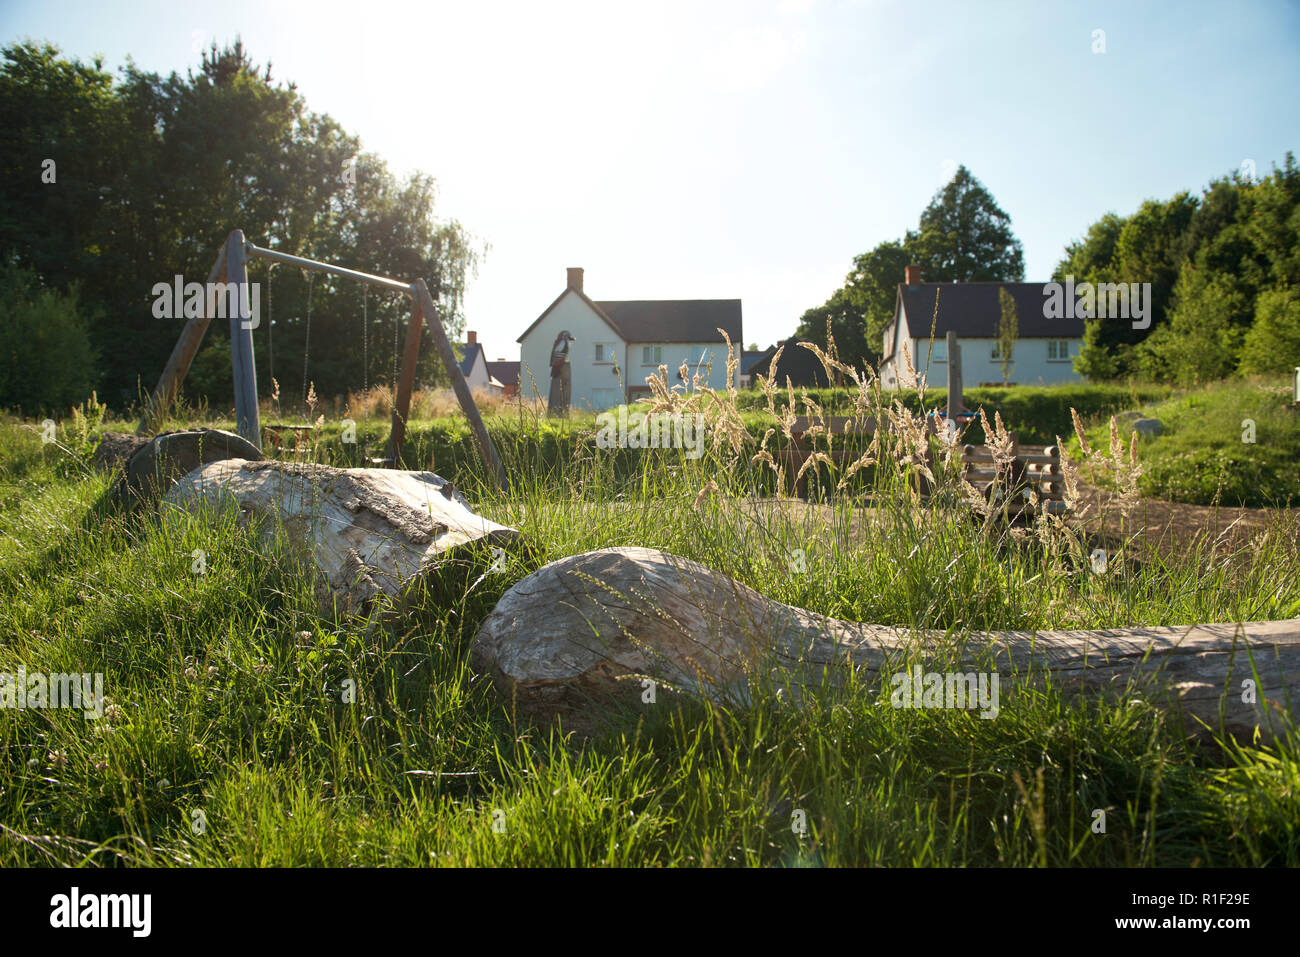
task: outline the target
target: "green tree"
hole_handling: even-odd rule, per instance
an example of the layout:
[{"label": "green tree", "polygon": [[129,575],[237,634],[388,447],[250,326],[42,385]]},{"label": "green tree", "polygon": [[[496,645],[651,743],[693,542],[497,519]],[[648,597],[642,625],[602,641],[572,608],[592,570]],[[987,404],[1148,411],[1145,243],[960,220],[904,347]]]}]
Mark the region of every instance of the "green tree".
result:
[{"label": "green tree", "polygon": [[88,398],[94,383],[95,357],[75,290],[65,294],[42,286],[33,272],[8,264],[0,267],[0,300],[6,305],[0,312],[0,408],[16,409],[26,415],[61,414]]},{"label": "green tree", "polygon": [[853,270],[847,275],[843,286],[832,294],[825,304],[805,312],[795,334],[826,348],[826,324],[828,317],[841,359],[857,367],[878,364],[882,356],[883,331],[893,318],[898,286],[910,256],[900,242],[886,242],[855,258]]},{"label": "green tree", "polygon": [[[102,359],[101,393],[118,404],[153,386],[183,321],[153,316],[151,288],[176,276],[204,280],[229,231],[238,227],[256,244],[402,278],[424,277],[440,306],[440,319],[454,338],[461,331],[464,286],[480,255],[460,225],[436,218],[434,181],[419,172],[401,182],[330,117],[312,112],[294,86],[273,80],[271,66],[257,67],[239,41],[203,53],[198,70],[162,77],[127,65],[119,82],[95,64],[62,58],[53,47],[22,43],[5,48],[0,66],[0,113],[11,145],[0,164],[0,259],[29,266],[54,288],[78,279],[83,303],[104,317],[90,331]],[[401,343],[410,303],[323,275],[312,280],[311,355],[307,357],[307,281],[296,269],[274,269],[274,330],[266,322],[254,333],[260,386],[267,393],[274,373],[288,398],[304,390],[303,363],[322,396],[390,377],[393,332]],[[269,294],[267,264],[254,261],[249,276]],[[56,159],[57,183],[40,183],[41,160]],[[437,370],[426,340],[420,376],[428,382]],[[210,327],[208,337],[229,336],[219,321]],[[370,329],[363,333],[362,310],[369,312]],[[269,295],[262,295],[263,315],[270,312]]]},{"label": "green tree", "polygon": [[963,282],[988,281],[1019,281],[1023,279],[1023,248],[1012,231],[1010,217],[999,207],[990,193],[963,165],[959,167],[952,180],[937,193],[921,215],[918,231],[908,233],[905,245],[927,281]]},{"label": "green tree", "polygon": [[909,264],[918,264],[925,281],[1020,281],[1023,277],[1023,252],[1010,227],[1010,220],[983,186],[962,166],[944,188],[938,191],[920,218],[918,230],[908,232],[904,239],[884,242],[857,257],[842,287],[834,291],[823,305],[807,310],[801,318],[795,335],[826,348],[828,319],[841,359],[855,365],[877,365],[883,355],[883,333],[894,317],[898,287]]},{"label": "green tree", "polygon": [[1300,287],[1267,290],[1257,298],[1255,322],[1244,337],[1240,368],[1244,373],[1263,374],[1289,372],[1300,365]]},{"label": "green tree", "polygon": [[1142,343],[1138,350],[1140,372],[1147,378],[1187,385],[1210,382],[1226,377],[1236,369],[1239,351],[1248,325],[1242,318],[1250,316],[1251,296],[1248,287],[1231,275],[1220,273],[1188,263],[1184,265],[1176,287],[1176,303],[1168,322]]},{"label": "green tree", "polygon": [[1018,339],[1018,315],[1014,300],[1005,288],[999,288],[1000,314],[995,335],[998,345],[998,360],[1003,379],[1003,386],[1008,384],[1011,370],[1014,364],[1014,349]]},{"label": "green tree", "polygon": [[[1152,321],[1148,329],[1134,329],[1127,321],[1095,320],[1086,324],[1084,345],[1074,367],[1088,378],[1101,379],[1140,374],[1176,381],[1204,381],[1207,376],[1230,373],[1238,364],[1251,322],[1274,312],[1258,310],[1258,298],[1269,289],[1289,289],[1300,283],[1300,172],[1289,152],[1282,166],[1256,183],[1235,173],[1212,181],[1197,198],[1183,191],[1167,201],[1149,200],[1127,219],[1110,214],[1091,226],[1084,239],[1069,246],[1053,277],[1059,281],[1072,274],[1077,282],[1149,282],[1152,286]],[[1253,337],[1257,350],[1263,333]]]}]

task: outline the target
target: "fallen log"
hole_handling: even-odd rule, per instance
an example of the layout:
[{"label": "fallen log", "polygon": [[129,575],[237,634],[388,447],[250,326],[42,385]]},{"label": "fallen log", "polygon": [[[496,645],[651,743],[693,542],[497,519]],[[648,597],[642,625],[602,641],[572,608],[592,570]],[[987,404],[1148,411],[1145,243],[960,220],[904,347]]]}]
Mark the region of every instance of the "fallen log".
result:
[{"label": "fallen log", "polygon": [[161,509],[193,510],[203,502],[218,507],[233,500],[246,518],[264,518],[263,531],[271,537],[281,528],[293,546],[307,551],[319,572],[318,596],[324,607],[339,603],[347,612],[367,612],[377,599],[402,600],[415,582],[459,548],[478,542],[501,549],[514,543],[521,533],[476,515],[462,495],[435,473],[368,468],[349,469],[271,460],[255,461],[235,458],[207,463],[181,477],[163,497]]},{"label": "fallen log", "polygon": [[475,637],[470,661],[519,712],[541,719],[560,716],[565,727],[586,734],[602,724],[601,703],[640,702],[645,678],[715,701],[745,701],[754,680],[766,674],[794,692],[826,680],[841,681],[851,669],[867,687],[889,687],[912,665],[923,660],[948,672],[996,673],[1005,688],[1045,679],[1068,694],[1141,698],[1179,713],[1189,734],[1200,737],[1219,730],[1247,739],[1257,731],[1266,740],[1294,726],[1300,703],[1300,620],[1085,631],[991,632],[953,635],[839,620],[773,601],[726,575],[680,557],[645,548],[611,548],[557,560],[519,582],[502,597]]}]

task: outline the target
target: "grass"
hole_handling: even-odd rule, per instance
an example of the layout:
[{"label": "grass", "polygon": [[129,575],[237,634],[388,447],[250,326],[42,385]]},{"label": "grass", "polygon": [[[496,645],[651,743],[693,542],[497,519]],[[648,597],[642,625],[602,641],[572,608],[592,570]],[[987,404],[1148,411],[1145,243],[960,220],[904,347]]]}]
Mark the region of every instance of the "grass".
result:
[{"label": "grass", "polygon": [[[797,707],[760,687],[744,708],[685,701],[648,705],[606,734],[583,742],[521,720],[467,664],[470,640],[501,594],[534,569],[559,557],[617,544],[658,546],[728,573],[775,599],[844,618],[946,629],[1092,627],[1300,616],[1300,534],[1281,521],[1248,548],[1227,556],[1205,541],[1177,553],[1113,559],[1108,576],[1087,574],[1087,534],[1046,526],[1014,533],[962,510],[918,505],[910,491],[913,420],[897,409],[866,498],[826,474],[813,477],[829,504],[813,510],[752,505],[767,466],[724,408],[711,419],[719,443],[693,463],[675,449],[599,454],[579,438],[586,423],[497,417],[502,453],[515,483],[507,497],[482,486],[467,436],[449,470],[486,516],[522,529],[532,546],[497,576],[448,577],[435,600],[399,618],[356,620],[322,613],[282,540],[240,524],[229,510],[155,520],[111,514],[98,503],[110,480],[85,465],[91,430],[130,427],[91,415],[61,426],[56,444],[44,444],[31,422],[0,426],[0,671],[103,672],[110,705],[98,722],[69,711],[0,710],[0,865],[584,865],[1251,866],[1300,864],[1300,750],[1293,741],[1265,747],[1189,743],[1164,713],[1133,699],[1086,703],[1050,688],[1007,696],[995,721],[962,711],[892,709],[886,687],[824,689]],[[354,455],[328,433],[319,444],[322,459]],[[538,468],[536,447],[546,435],[559,444],[555,459]],[[1105,811],[1105,834],[1092,831],[1096,811]]]},{"label": "grass", "polygon": [[[1160,419],[1163,429],[1161,435],[1141,438],[1137,451],[1146,471],[1139,485],[1146,496],[1191,504],[1266,507],[1282,507],[1300,500],[1300,411],[1292,404],[1289,384],[1274,379],[1232,380],[1181,393],[1143,408],[1143,415]],[[1106,444],[1109,426],[1107,416],[1087,428],[1091,442]],[[1070,445],[1077,455],[1077,437]]]}]

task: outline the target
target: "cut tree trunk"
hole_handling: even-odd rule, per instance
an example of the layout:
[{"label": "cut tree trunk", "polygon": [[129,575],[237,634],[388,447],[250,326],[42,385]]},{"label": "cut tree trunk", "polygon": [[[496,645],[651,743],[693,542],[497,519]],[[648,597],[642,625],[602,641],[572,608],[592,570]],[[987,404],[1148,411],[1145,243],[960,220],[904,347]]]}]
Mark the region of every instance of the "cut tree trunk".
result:
[{"label": "cut tree trunk", "polygon": [[1292,727],[1300,708],[1300,620],[1085,631],[995,632],[950,635],[838,620],[776,602],[721,573],[694,562],[649,548],[612,548],[559,559],[519,582],[501,598],[475,638],[470,661],[518,711],[542,720],[559,715],[567,728],[586,734],[602,725],[602,702],[641,707],[645,679],[716,701],[747,701],[753,681],[770,679],[797,695],[800,688],[843,679],[851,668],[865,687],[891,690],[895,676],[922,662],[937,672],[998,674],[1003,711],[1015,706],[1015,688],[1046,678],[1065,694],[1147,701],[1180,714],[1189,735],[1201,736],[1220,731],[1248,739],[1257,729],[1266,740]]},{"label": "cut tree trunk", "polygon": [[518,540],[519,532],[476,515],[450,483],[433,473],[377,469],[342,469],[321,465],[229,459],[208,463],[182,477],[163,497],[163,506],[192,510],[204,502],[219,507],[232,499],[246,516],[264,519],[265,534],[272,535],[281,527],[293,545],[308,552],[320,574],[318,595],[326,608],[336,602],[349,612],[365,613],[378,599],[402,599],[417,580],[453,550],[478,541],[502,549]]}]

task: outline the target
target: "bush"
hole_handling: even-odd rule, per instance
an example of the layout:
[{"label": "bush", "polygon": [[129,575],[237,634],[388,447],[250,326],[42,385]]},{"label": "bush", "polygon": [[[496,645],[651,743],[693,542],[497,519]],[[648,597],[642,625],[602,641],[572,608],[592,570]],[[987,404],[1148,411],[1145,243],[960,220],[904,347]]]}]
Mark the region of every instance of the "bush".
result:
[{"label": "bush", "polygon": [[1190,504],[1240,506],[1267,506],[1283,504],[1296,495],[1295,483],[1288,483],[1278,457],[1257,446],[1244,445],[1239,449],[1217,447],[1195,448],[1164,455],[1150,455],[1140,486],[1144,494]]},{"label": "bush", "polygon": [[1280,289],[1263,292],[1257,301],[1255,322],[1245,337],[1241,362],[1242,371],[1248,373],[1266,373],[1289,372],[1300,365],[1300,301],[1294,291]]},{"label": "bush", "polygon": [[0,318],[0,407],[17,409],[26,415],[62,412],[88,398],[95,383],[95,354],[90,342],[86,322],[80,314],[75,290],[65,293],[43,287],[35,274],[12,265],[0,266],[0,300],[4,305]]}]

